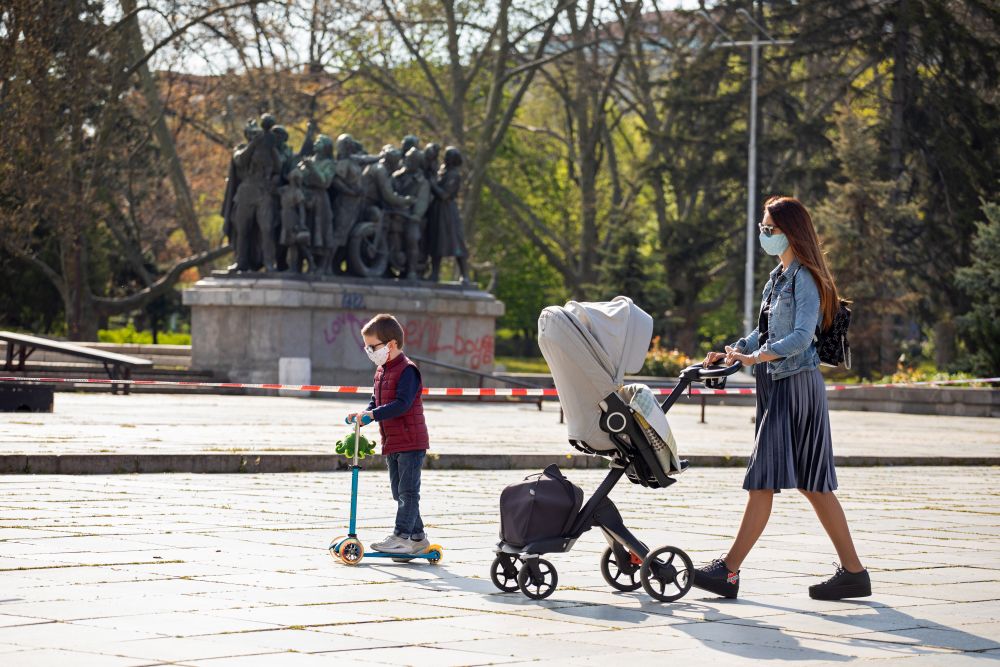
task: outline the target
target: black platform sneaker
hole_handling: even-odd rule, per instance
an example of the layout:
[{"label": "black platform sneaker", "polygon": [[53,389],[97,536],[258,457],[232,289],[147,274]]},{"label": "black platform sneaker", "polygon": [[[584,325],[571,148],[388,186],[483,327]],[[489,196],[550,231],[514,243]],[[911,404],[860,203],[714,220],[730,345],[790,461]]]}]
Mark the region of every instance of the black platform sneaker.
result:
[{"label": "black platform sneaker", "polygon": [[733,599],[737,598],[739,587],[739,572],[731,572],[722,558],[713,560],[710,564],[694,570],[693,586],[726,598]]},{"label": "black platform sneaker", "polygon": [[809,593],[811,598],[819,600],[838,600],[848,598],[866,597],[871,595],[871,585],[869,575],[866,569],[853,574],[838,564],[835,575],[823,583],[810,586]]}]

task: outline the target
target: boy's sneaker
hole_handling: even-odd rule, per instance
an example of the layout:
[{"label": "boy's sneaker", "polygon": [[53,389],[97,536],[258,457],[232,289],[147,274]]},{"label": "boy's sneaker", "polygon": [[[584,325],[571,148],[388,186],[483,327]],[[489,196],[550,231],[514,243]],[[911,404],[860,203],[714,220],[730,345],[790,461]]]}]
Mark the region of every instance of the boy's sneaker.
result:
[{"label": "boy's sneaker", "polygon": [[871,586],[869,574],[866,569],[856,573],[851,573],[838,564],[837,569],[833,577],[824,582],[809,587],[809,594],[811,598],[819,600],[838,600],[848,598],[866,597],[871,595]]},{"label": "boy's sneaker", "polygon": [[409,540],[411,548],[411,553],[416,554],[420,554],[424,552],[430,545],[429,540],[425,537],[418,540]]},{"label": "boy's sneaker", "polygon": [[739,572],[731,572],[722,558],[713,560],[710,564],[694,570],[693,586],[726,598],[733,599],[737,598],[739,587]]},{"label": "boy's sneaker", "polygon": [[375,551],[391,553],[403,553],[409,551],[409,540],[400,537],[394,534],[392,534],[380,542],[372,543],[370,546],[371,550]]},{"label": "boy's sneaker", "polygon": [[[418,555],[423,553],[430,546],[430,542],[425,538],[418,540],[406,540],[409,544],[409,550],[403,553]],[[402,563],[409,562],[413,558],[393,558],[393,562]]]}]

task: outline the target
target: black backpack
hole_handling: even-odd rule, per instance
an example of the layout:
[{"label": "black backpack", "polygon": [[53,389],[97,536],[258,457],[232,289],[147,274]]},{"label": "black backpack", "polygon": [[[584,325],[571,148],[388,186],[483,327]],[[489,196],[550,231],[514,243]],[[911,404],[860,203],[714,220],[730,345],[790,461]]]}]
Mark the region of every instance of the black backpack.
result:
[{"label": "black backpack", "polygon": [[[836,367],[844,364],[847,369],[851,369],[851,351],[847,333],[851,322],[852,312],[849,307],[850,302],[842,299],[829,327],[822,329],[821,324],[817,326],[815,337],[816,347],[821,363],[825,365]],[[795,275],[792,275],[792,289],[794,296]]]},{"label": "black backpack", "polygon": [[500,496],[500,511],[501,519],[500,538],[510,545],[523,546],[540,539],[563,536],[569,532],[583,502],[583,491],[564,476],[556,465],[552,464],[541,473],[527,476],[522,482],[507,486]]},{"label": "black backpack", "polygon": [[839,308],[835,314],[829,327],[823,331],[817,326],[816,347],[821,363],[836,367],[844,363],[847,369],[851,369],[851,352],[847,334],[851,321],[852,313],[848,306],[850,302],[841,299]]}]

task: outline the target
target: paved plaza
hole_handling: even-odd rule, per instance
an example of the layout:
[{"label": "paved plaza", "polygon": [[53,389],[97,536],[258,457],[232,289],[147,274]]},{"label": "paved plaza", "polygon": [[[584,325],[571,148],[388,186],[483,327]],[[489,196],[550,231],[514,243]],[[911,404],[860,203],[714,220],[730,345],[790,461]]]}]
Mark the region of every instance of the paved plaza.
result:
[{"label": "paved plaza", "polygon": [[[57,393],[53,414],[13,414],[0,417],[0,454],[88,454],[111,453],[141,454],[240,453],[277,454],[298,453],[333,454],[332,444],[349,429],[342,422],[344,415],[367,405],[367,396],[321,400],[286,397],[155,394],[115,396],[104,393]],[[840,456],[1000,457],[1000,421],[983,417],[951,417],[833,410],[831,414],[835,453]],[[563,455],[574,451],[566,445],[566,426],[560,423],[557,402],[545,402],[540,412],[534,402],[497,403],[428,401],[424,406],[435,454],[540,454]],[[709,403],[706,409],[707,423],[699,423],[701,411],[698,397],[684,398],[672,408],[668,416],[682,455],[747,456],[753,448],[753,406],[725,406]]]},{"label": "paved plaza", "polygon": [[[560,576],[559,589],[542,603],[495,591],[487,575],[498,528],[497,498],[502,487],[525,474],[519,471],[426,471],[423,506],[430,537],[445,546],[443,563],[402,565],[368,559],[353,568],[333,561],[325,546],[347,523],[350,476],[344,473],[227,475],[2,476],[0,484],[0,665],[87,665],[461,665],[543,663],[566,665],[738,665],[772,661],[786,663],[839,663],[856,660],[901,667],[995,664],[1000,657],[1000,497],[997,468],[946,468],[849,468],[840,470],[841,494],[859,549],[872,573],[874,596],[859,602],[819,602],[808,599],[807,586],[832,574],[834,554],[803,498],[787,491],[778,498],[771,525],[745,565],[740,601],[721,600],[695,590],[678,603],[655,603],[643,593],[612,593],[597,570],[603,539],[596,530],[584,535],[571,553],[551,556]],[[701,563],[725,551],[745,501],[739,469],[691,469],[669,490],[652,491],[621,482],[613,494],[629,526],[652,546],[675,544]],[[384,472],[362,472],[360,534],[367,543],[388,533],[394,509]],[[602,472],[578,470],[569,473],[590,495]]]}]

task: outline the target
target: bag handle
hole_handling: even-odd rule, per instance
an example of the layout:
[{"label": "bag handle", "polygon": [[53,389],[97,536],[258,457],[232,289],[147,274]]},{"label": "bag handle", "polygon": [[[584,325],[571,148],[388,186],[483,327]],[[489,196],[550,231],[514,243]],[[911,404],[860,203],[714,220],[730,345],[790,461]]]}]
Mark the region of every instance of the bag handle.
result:
[{"label": "bag handle", "polygon": [[562,486],[566,492],[570,501],[572,507],[576,505],[576,495],[571,483],[561,471],[556,464],[553,463],[546,467],[542,474],[560,482],[566,482],[566,484],[562,484]]}]

